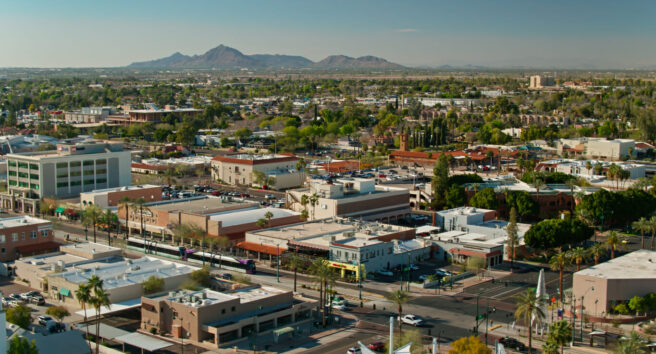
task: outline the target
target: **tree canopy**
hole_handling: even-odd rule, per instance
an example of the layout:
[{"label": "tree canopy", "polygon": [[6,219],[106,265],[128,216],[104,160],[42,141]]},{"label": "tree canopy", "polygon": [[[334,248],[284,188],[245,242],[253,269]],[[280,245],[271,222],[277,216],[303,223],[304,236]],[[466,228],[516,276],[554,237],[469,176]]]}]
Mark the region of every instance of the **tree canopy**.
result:
[{"label": "tree canopy", "polygon": [[573,244],[581,242],[589,238],[593,235],[593,230],[578,219],[567,218],[569,219],[549,219],[543,220],[531,226],[529,230],[525,233],[524,238],[526,245],[535,249],[544,250],[563,246],[569,244]]}]

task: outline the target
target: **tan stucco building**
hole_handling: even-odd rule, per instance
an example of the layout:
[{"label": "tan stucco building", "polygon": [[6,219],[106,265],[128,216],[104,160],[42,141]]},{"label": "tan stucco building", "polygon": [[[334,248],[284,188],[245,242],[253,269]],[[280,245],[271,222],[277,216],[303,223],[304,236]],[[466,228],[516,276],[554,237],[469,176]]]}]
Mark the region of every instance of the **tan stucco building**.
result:
[{"label": "tan stucco building", "polygon": [[304,171],[296,171],[296,165],[299,159],[293,155],[272,154],[264,155],[236,154],[237,155],[217,156],[212,159],[211,166],[211,175],[214,180],[219,180],[232,185],[252,185],[260,187],[262,185],[256,179],[252,172],[257,171],[263,173],[269,178],[273,178],[274,183],[267,188],[280,190],[298,187],[303,184],[305,177]]}]

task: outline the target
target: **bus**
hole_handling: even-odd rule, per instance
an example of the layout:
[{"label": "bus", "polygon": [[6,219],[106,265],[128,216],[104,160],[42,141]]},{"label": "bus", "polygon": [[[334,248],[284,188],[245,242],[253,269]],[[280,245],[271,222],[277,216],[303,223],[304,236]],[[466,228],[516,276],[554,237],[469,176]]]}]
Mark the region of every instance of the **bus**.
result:
[{"label": "bus", "polygon": [[255,262],[251,259],[245,259],[222,255],[212,252],[206,252],[198,251],[181,246],[176,246],[152,240],[145,240],[138,238],[128,237],[126,248],[145,253],[189,262],[199,264],[203,264],[203,260],[211,266],[217,266],[220,268],[242,272],[249,274],[256,274],[256,267]]}]

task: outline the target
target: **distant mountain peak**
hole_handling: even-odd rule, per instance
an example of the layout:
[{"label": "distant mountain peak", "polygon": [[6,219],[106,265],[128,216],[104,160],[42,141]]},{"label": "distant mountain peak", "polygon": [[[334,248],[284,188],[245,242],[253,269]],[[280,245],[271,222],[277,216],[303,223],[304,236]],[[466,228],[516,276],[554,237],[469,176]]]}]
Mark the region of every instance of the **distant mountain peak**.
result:
[{"label": "distant mountain peak", "polygon": [[139,68],[168,68],[191,69],[195,68],[204,69],[226,69],[249,68],[305,68],[310,67],[319,69],[326,68],[334,69],[338,68],[349,69],[357,68],[364,69],[400,69],[402,66],[374,56],[364,56],[355,58],[344,55],[331,55],[319,62],[315,63],[305,57],[280,54],[262,54],[246,55],[234,48],[221,44],[209,50],[203,54],[190,56],[177,52],[167,57],[149,61],[131,63],[128,67]]}]

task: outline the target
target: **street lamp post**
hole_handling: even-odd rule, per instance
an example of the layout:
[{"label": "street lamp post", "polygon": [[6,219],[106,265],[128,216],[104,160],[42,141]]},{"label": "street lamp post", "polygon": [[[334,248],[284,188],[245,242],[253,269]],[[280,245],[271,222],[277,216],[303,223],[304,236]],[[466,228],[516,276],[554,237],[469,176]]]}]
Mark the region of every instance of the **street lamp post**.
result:
[{"label": "street lamp post", "polygon": [[85,231],[84,229],[85,233],[85,240],[88,241],[88,229],[86,225],[85,227]]},{"label": "street lamp post", "polygon": [[277,265],[276,276],[276,280],[279,284],[280,280],[279,275],[281,274],[279,273],[280,267],[280,258],[279,245],[277,245]]}]

